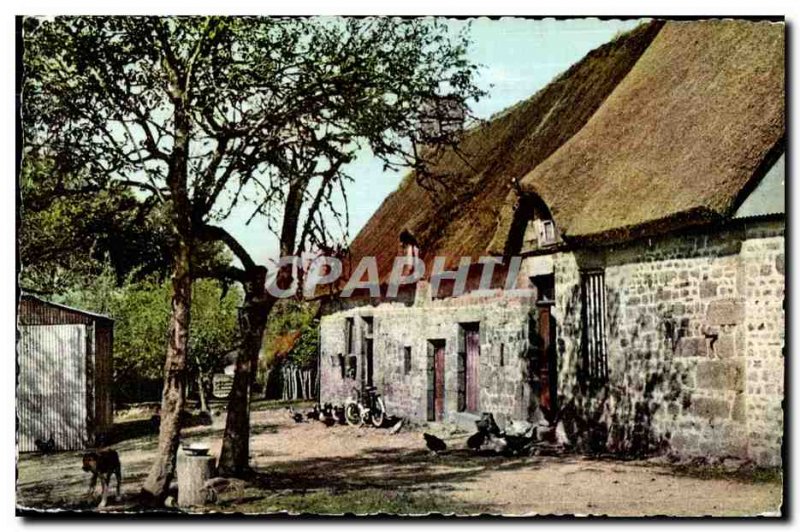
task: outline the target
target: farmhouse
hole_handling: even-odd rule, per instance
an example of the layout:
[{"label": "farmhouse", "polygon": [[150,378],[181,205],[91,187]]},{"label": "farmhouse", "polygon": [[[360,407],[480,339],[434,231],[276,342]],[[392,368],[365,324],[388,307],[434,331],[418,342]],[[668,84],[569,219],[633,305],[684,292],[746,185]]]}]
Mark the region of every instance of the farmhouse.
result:
[{"label": "farmhouse", "polygon": [[505,291],[500,283],[478,291],[478,271],[471,272],[467,294],[452,297],[445,288],[433,295],[429,276],[393,299],[362,297],[331,301],[321,323],[321,401],[341,402],[361,385],[373,385],[384,397],[389,413],[420,421],[468,423],[485,410],[499,418],[562,421],[569,438],[580,448],[635,454],[667,452],[684,457],[735,457],[766,465],[780,464],[783,426],[785,256],[784,251],[784,25],[742,21],[652,22],[639,27],[592,52],[536,94],[468,133],[458,154],[444,153],[429,176],[408,176],[351,243],[352,263],[365,256],[376,256],[382,283],[386,281],[396,256],[418,255],[429,269],[435,256],[448,256],[447,268],[456,269],[461,257],[523,258],[516,285],[531,289],[527,295]]},{"label": "farmhouse", "polygon": [[112,373],[113,320],[108,317],[48,302],[28,294],[22,294],[18,311],[17,402],[18,452],[38,451],[36,441],[52,441],[56,450],[77,450],[93,444],[96,438],[111,427],[113,420],[111,395]]}]

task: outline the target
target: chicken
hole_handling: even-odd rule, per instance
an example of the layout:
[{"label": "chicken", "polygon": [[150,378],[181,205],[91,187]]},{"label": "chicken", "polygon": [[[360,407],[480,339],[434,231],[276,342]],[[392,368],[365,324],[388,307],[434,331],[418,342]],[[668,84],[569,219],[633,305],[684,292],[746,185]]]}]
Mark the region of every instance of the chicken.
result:
[{"label": "chicken", "polygon": [[497,436],[501,435],[501,430],[495,421],[493,415],[487,412],[484,412],[479,420],[476,421],[476,426],[479,432],[486,434],[491,434]]},{"label": "chicken", "polygon": [[330,427],[336,424],[336,420],[332,417],[323,417],[322,416],[321,421],[326,427]]},{"label": "chicken", "polygon": [[428,433],[423,433],[427,448],[435,454],[437,455],[442,452],[446,450],[447,447],[445,442],[439,438],[435,436]]},{"label": "chicken", "polygon": [[344,413],[344,407],[340,406],[337,406],[333,407],[333,416],[339,423],[340,424],[346,424],[346,419]]},{"label": "chicken", "polygon": [[531,436],[515,436],[506,434],[504,438],[505,438],[507,444],[504,450],[507,454],[518,455],[529,454],[532,446],[534,442],[534,438]]},{"label": "chicken", "polygon": [[311,411],[306,412],[306,418],[308,419],[321,420],[322,418],[322,414],[319,409],[317,405],[314,405]]},{"label": "chicken", "polygon": [[46,440],[40,439],[35,439],[34,443],[38,450],[43,454],[48,454],[52,453],[56,451],[56,446],[54,438],[51,433],[50,439]]},{"label": "chicken", "polygon": [[508,442],[505,437],[495,435],[490,433],[487,438],[486,448],[492,451],[497,454],[504,454],[507,450],[508,446]]},{"label": "chicken", "polygon": [[486,439],[486,434],[479,431],[474,434],[468,438],[467,443],[467,447],[474,450],[480,450],[481,446],[482,446]]},{"label": "chicken", "polygon": [[302,414],[294,411],[293,407],[290,405],[286,407],[286,409],[289,413],[290,417],[296,422],[294,423],[300,423],[304,422],[304,418]]}]

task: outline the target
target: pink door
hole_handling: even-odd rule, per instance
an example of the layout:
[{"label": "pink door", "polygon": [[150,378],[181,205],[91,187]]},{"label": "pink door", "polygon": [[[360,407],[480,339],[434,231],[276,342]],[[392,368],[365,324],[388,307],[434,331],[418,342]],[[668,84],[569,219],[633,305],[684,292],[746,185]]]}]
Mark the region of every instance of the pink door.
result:
[{"label": "pink door", "polygon": [[478,329],[471,329],[466,331],[466,395],[466,410],[475,413],[479,412],[479,396],[480,384],[479,373],[480,337]]},{"label": "pink door", "polygon": [[434,359],[434,412],[435,420],[439,421],[444,419],[444,406],[445,384],[445,348],[444,344],[439,344],[435,346]]}]

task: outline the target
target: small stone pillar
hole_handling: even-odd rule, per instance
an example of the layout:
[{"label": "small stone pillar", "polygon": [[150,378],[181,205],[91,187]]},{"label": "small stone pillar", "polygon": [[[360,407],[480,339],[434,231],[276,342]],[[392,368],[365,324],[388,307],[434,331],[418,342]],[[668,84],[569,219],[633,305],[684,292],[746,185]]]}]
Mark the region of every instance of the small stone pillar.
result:
[{"label": "small stone pillar", "polygon": [[178,496],[177,503],[179,507],[204,506],[207,501],[207,491],[204,487],[206,481],[213,477],[213,473],[215,458],[211,456],[200,456],[188,455],[179,449],[177,459],[177,466],[176,470],[178,487]]}]

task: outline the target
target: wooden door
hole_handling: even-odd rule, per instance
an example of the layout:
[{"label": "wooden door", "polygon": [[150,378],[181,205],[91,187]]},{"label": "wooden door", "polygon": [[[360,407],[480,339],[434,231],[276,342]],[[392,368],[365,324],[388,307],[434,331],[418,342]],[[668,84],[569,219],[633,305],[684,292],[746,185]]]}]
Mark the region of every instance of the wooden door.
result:
[{"label": "wooden door", "polygon": [[556,373],[554,337],[555,330],[552,313],[552,305],[539,303],[538,308],[538,322],[539,350],[537,354],[539,385],[539,404],[548,419],[552,420],[556,411]]},{"label": "wooden door", "polygon": [[434,394],[434,420],[439,421],[444,420],[445,392],[445,347],[444,343],[438,343],[434,345],[434,369],[433,373],[434,379],[433,388]]},{"label": "wooden door", "polygon": [[479,398],[480,384],[479,373],[480,337],[478,328],[465,330],[466,358],[466,411],[476,413],[479,411]]}]

